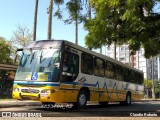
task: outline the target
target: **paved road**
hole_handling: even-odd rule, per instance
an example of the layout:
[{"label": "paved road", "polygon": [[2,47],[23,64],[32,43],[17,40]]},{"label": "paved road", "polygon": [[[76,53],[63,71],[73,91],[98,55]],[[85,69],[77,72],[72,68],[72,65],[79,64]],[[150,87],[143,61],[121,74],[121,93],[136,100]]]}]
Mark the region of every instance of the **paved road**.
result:
[{"label": "paved road", "polygon": [[15,107],[17,106],[13,106],[5,108],[1,108],[0,111],[1,111],[0,113],[6,111],[21,113],[25,113],[29,114],[35,112],[33,113],[37,113],[37,115],[41,115],[44,117],[48,117],[46,116],[53,117],[91,117],[95,117],[100,116],[104,117],[109,116],[116,117],[120,116],[121,117],[127,117],[132,116],[136,117],[138,116],[142,117],[146,116],[153,117],[157,116],[160,117],[160,101],[146,101],[144,102],[136,102],[131,104],[133,105],[129,106],[124,106],[120,105],[117,103],[110,103],[107,107],[103,107],[96,103],[88,104],[86,108],[82,110],[76,110],[72,108],[68,108],[66,109],[62,108],[48,109],[41,108],[41,106],[21,106]]}]

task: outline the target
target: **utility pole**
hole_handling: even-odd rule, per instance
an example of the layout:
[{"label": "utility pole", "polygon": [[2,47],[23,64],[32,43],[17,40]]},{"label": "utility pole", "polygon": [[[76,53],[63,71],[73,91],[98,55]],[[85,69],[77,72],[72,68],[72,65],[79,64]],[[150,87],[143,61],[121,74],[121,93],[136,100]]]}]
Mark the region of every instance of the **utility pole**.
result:
[{"label": "utility pole", "polygon": [[50,0],[50,2],[48,10],[48,38],[50,41],[52,34],[52,16],[53,4],[53,0]]},{"label": "utility pole", "polygon": [[154,78],[154,58],[155,57],[151,56],[151,60],[152,72],[152,99],[155,99],[155,91]]},{"label": "utility pole", "polygon": [[35,6],[34,17],[34,21],[33,34],[33,41],[36,41],[36,34],[37,22],[37,18],[38,8],[38,4],[39,0],[36,0],[35,2]]}]

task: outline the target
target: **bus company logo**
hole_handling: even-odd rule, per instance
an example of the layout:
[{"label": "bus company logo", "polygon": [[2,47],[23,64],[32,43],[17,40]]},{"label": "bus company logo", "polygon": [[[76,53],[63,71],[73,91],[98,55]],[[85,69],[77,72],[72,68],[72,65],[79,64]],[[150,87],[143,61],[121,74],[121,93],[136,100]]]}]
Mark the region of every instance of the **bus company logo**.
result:
[{"label": "bus company logo", "polygon": [[2,112],[2,117],[12,117],[12,116],[11,112]]},{"label": "bus company logo", "polygon": [[82,77],[82,78],[78,80],[78,85],[83,85],[85,81],[87,81],[85,77],[86,76]]}]

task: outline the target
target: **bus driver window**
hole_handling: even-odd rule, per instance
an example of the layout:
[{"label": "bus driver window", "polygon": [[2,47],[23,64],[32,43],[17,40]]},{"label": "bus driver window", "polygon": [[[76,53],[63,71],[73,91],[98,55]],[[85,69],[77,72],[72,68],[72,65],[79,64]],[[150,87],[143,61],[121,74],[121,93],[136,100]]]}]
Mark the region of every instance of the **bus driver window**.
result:
[{"label": "bus driver window", "polygon": [[69,61],[69,55],[66,51],[63,55],[63,66],[62,77],[62,81],[68,82],[66,81],[72,81],[72,73],[70,72],[69,63],[70,59]]},{"label": "bus driver window", "polygon": [[62,81],[63,81],[67,82],[65,81],[72,82],[75,78],[76,80],[76,78],[78,75],[78,70],[79,66],[78,68],[79,63],[78,60],[78,55],[68,52],[64,52],[63,57],[63,64],[62,77]]}]

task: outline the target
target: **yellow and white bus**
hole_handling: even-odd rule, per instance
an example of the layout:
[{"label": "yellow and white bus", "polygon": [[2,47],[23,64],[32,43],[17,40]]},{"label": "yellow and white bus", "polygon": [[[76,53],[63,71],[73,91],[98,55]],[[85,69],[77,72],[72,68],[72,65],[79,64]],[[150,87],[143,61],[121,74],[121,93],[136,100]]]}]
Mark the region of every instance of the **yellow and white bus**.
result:
[{"label": "yellow and white bus", "polygon": [[45,40],[41,41],[36,41],[26,46],[26,47],[17,51],[22,51],[22,54],[16,74],[13,87],[13,91],[12,95],[14,99],[29,99],[38,100],[44,104],[67,103],[73,103],[74,106],[80,109],[86,106],[87,101],[97,101],[102,105],[106,105],[110,102],[119,102],[126,105],[130,105],[132,101],[135,101],[143,98],[144,89],[143,82],[143,72],[134,68],[128,66],[118,61],[101,54],[94,52],[65,40]]}]

